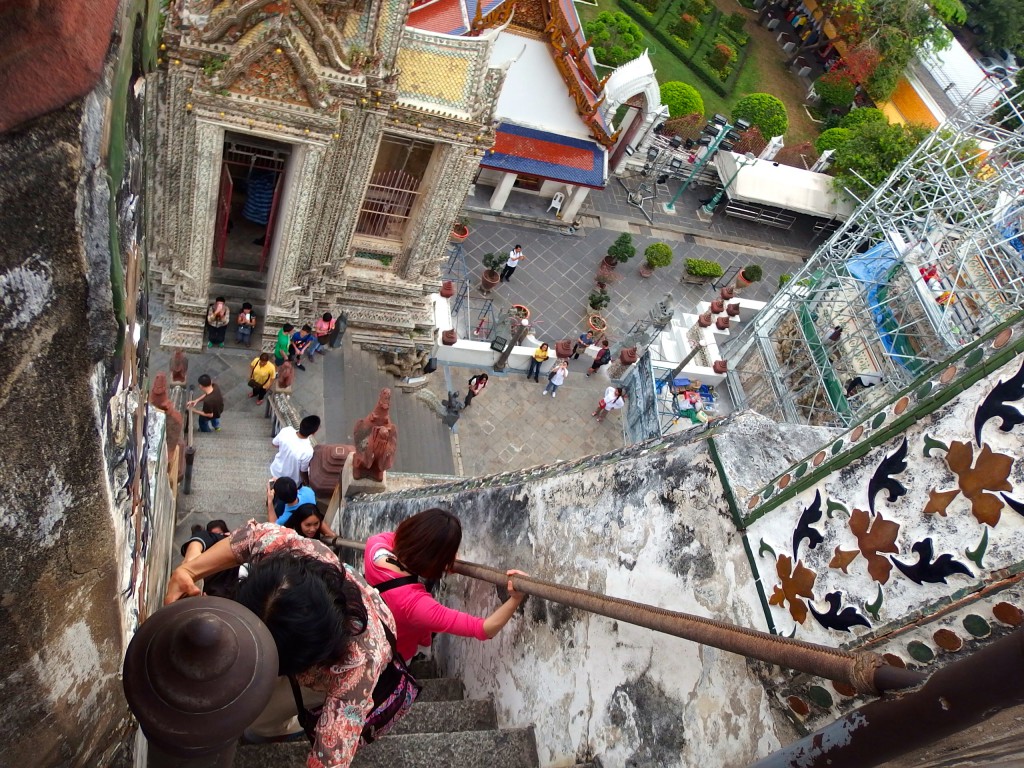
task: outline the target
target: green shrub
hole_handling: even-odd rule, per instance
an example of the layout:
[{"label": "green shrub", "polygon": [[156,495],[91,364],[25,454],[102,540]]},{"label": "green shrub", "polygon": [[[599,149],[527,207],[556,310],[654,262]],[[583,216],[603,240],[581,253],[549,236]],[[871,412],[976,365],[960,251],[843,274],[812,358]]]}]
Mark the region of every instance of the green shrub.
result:
[{"label": "green shrub", "polygon": [[687,258],[685,262],[685,268],[687,273],[695,277],[716,278],[720,277],[725,273],[722,267],[717,261],[703,259]]},{"label": "green shrub", "polygon": [[661,0],[637,0],[647,11],[653,15],[657,11],[661,4]]},{"label": "green shrub", "polygon": [[814,142],[815,148],[819,154],[823,154],[827,150],[836,150],[849,140],[854,133],[849,129],[840,127],[835,127],[823,131]]},{"label": "green shrub", "polygon": [[824,74],[815,81],[814,90],[821,100],[822,105],[826,108],[835,107],[847,107],[853,100],[856,93],[856,84],[850,73],[839,71],[833,71]]},{"label": "green shrub", "polygon": [[482,256],[482,262],[486,270],[498,272],[502,269],[507,259],[505,256],[493,253],[487,253]]},{"label": "green shrub", "polygon": [[792,274],[786,273],[780,275],[778,285],[780,289],[784,287],[787,283],[791,281],[793,278]]},{"label": "green shrub", "polygon": [[667,267],[672,263],[673,257],[673,252],[670,246],[665,243],[658,242],[650,245],[645,249],[644,254],[647,265],[651,268]]},{"label": "green shrub", "polygon": [[739,100],[732,110],[732,122],[741,119],[745,119],[759,128],[764,136],[769,137],[784,135],[788,128],[788,116],[785,106],[781,100],[771,94],[763,93],[753,93]]},{"label": "green shrub", "polygon": [[701,26],[698,20],[690,14],[684,12],[680,17],[673,28],[671,32],[686,42],[691,40]]},{"label": "green shrub", "polygon": [[707,58],[709,65],[718,72],[724,73],[737,54],[735,49],[725,43],[717,42],[708,53]]},{"label": "green shrub", "polygon": [[703,100],[699,92],[691,85],[678,81],[670,81],[660,86],[661,99],[663,104],[668,106],[670,117],[677,117],[690,114],[704,114],[704,107]]},{"label": "green shrub", "polygon": [[840,127],[848,129],[854,129],[865,123],[872,122],[879,122],[886,123],[888,120],[882,111],[876,108],[864,107],[853,109],[840,120]]},{"label": "green shrub", "polygon": [[602,289],[590,293],[588,297],[588,304],[591,310],[596,311],[600,311],[607,307],[610,302],[610,296],[608,292]]},{"label": "green shrub", "polygon": [[585,34],[593,46],[594,54],[598,62],[610,66],[618,66],[641,55],[643,51],[643,32],[635,21],[621,11],[613,13],[606,11],[601,13],[592,21],[585,26]]},{"label": "green shrub", "polygon": [[746,23],[746,17],[743,13],[735,12],[737,13],[730,14],[724,22],[727,29],[734,33],[741,33]]},{"label": "green shrub", "polygon": [[756,264],[752,264],[742,268],[741,272],[744,279],[751,283],[760,281],[763,276],[762,266]]},{"label": "green shrub", "polygon": [[633,244],[632,237],[629,233],[621,233],[611,246],[607,249],[607,255],[612,258],[618,263],[624,263],[634,256],[636,252],[636,248]]},{"label": "green shrub", "polygon": [[687,12],[696,17],[700,18],[708,14],[712,9],[711,3],[707,0],[690,0],[687,6]]}]

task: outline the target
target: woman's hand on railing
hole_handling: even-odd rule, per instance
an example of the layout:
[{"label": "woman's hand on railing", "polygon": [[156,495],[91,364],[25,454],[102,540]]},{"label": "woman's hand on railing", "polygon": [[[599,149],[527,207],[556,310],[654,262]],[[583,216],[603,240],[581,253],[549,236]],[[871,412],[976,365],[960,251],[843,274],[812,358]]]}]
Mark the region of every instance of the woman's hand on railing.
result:
[{"label": "woman's hand on railing", "polygon": [[[507,590],[509,594],[509,599],[514,600],[518,603],[521,603],[527,596],[526,594],[515,590],[512,578],[509,578],[507,584]],[[515,569],[511,569],[506,572],[507,576],[511,577],[515,575],[524,576],[530,576],[526,573]]]}]

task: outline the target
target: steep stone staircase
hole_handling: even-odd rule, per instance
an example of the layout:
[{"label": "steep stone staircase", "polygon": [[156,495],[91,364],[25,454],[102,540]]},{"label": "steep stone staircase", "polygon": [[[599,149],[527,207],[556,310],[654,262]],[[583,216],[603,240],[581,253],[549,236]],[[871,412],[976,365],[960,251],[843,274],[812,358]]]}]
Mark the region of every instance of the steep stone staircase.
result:
[{"label": "steep stone staircase", "polygon": [[179,541],[187,537],[179,534],[186,533],[192,524],[204,525],[212,518],[224,519],[232,529],[252,519],[265,520],[266,498],[266,482],[269,477],[269,466],[276,452],[271,442],[271,421],[264,418],[264,406],[258,406],[248,396],[248,354],[234,356],[223,370],[210,370],[225,398],[225,411],[221,420],[221,431],[208,433],[195,432],[196,453],[193,471],[192,492],[178,496]]},{"label": "steep stone staircase", "polygon": [[[352,764],[353,768],[467,768],[482,766],[489,768],[536,768],[540,765],[532,728],[498,729],[494,704],[489,700],[466,700],[461,679],[436,677],[436,670],[430,662],[415,662],[412,670],[425,687],[409,713],[393,731],[379,741],[360,750]],[[303,741],[280,744],[245,746],[238,749],[234,764],[234,768],[263,768],[304,765],[309,743]]]}]

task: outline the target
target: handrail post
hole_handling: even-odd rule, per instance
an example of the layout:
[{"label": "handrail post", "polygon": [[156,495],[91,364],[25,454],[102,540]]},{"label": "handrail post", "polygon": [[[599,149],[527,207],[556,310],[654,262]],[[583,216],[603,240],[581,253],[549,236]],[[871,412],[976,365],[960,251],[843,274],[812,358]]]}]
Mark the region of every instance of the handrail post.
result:
[{"label": "handrail post", "polygon": [[149,744],[149,768],[230,768],[238,739],[268,704],[278,676],[278,656],[275,643],[267,627],[242,604],[222,598],[207,596],[182,600],[158,610],[143,623],[128,646],[123,667],[123,684],[126,700]]},{"label": "handrail post", "polygon": [[187,403],[191,401],[193,392],[191,385],[188,389],[186,398],[186,411],[185,415],[188,425],[186,441],[186,445],[184,453],[185,467],[182,492],[188,496],[191,492],[192,480],[196,449],[194,443],[194,415],[188,407]]}]

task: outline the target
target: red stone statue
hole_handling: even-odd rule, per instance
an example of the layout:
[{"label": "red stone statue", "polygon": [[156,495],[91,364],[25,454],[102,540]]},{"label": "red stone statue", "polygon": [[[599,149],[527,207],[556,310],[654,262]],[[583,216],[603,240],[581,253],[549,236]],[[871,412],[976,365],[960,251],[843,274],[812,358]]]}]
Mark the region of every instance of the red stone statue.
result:
[{"label": "red stone statue", "polygon": [[169,368],[171,375],[171,382],[176,383],[185,384],[187,379],[188,361],[185,353],[182,349],[178,348],[174,352],[169,363]]},{"label": "red stone statue", "polygon": [[[154,376],[149,397],[150,404],[166,413],[165,436],[168,470],[170,470],[177,450],[183,443],[183,417],[176,409],[169,397],[166,373],[161,371]],[[180,455],[178,463],[178,470],[179,480],[183,477],[185,468],[184,455]]]},{"label": "red stone statue", "polygon": [[398,430],[389,417],[391,390],[385,387],[381,392],[376,406],[369,416],[358,421],[355,425],[353,433],[356,450],[353,460],[353,479],[370,478],[377,481],[383,481],[384,472],[393,465],[398,439]]},{"label": "red stone statue", "polygon": [[274,385],[276,389],[285,389],[290,388],[294,380],[295,375],[293,366],[290,361],[286,360],[277,368],[277,377]]},{"label": "red stone statue", "polygon": [[159,409],[166,412],[172,405],[168,393],[167,374],[162,371],[156,374],[153,379],[149,399],[150,404]]}]

